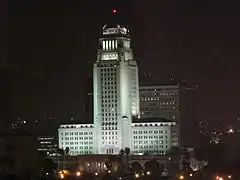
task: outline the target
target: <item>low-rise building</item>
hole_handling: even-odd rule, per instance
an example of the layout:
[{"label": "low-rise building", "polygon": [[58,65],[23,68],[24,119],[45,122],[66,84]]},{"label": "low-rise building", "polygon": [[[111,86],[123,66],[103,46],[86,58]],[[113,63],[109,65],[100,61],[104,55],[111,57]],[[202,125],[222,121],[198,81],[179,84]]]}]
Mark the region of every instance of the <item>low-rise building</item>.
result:
[{"label": "low-rise building", "polygon": [[58,129],[59,141],[59,148],[64,149],[69,148],[69,154],[72,155],[76,155],[93,154],[94,147],[93,138],[94,128],[93,124],[67,124],[63,125],[60,125],[60,128]]},{"label": "low-rise building", "polygon": [[[144,119],[137,119],[131,124],[130,131],[131,132],[129,138],[131,142],[131,146],[129,147],[131,151],[130,153],[135,155],[144,154],[165,154],[171,147],[175,147],[177,140],[177,136],[175,136],[176,127],[176,123],[162,118],[148,118]],[[97,146],[97,142],[100,140],[98,136],[94,136],[94,124],[66,124],[64,125],[60,125],[60,128],[58,129],[59,139],[59,148],[66,150],[69,147],[69,155],[74,155],[95,154]],[[120,137],[114,134],[110,134],[116,139],[118,139],[122,137]],[[114,139],[109,139],[109,141],[114,141]],[[108,133],[113,133],[112,131]]]}]

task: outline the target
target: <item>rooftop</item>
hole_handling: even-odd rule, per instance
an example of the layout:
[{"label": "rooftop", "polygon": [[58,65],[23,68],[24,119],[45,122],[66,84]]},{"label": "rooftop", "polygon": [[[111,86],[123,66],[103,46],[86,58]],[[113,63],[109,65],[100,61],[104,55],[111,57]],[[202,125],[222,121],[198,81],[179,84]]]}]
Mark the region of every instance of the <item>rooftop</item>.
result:
[{"label": "rooftop", "polygon": [[129,32],[129,30],[125,27],[120,25],[114,24],[107,24],[103,26],[102,33],[103,36],[128,36]]},{"label": "rooftop", "polygon": [[133,118],[133,123],[146,123],[151,122],[149,123],[158,122],[166,122],[166,123],[170,122],[174,122],[174,121],[166,119],[167,118],[157,118],[153,117],[151,118]]}]

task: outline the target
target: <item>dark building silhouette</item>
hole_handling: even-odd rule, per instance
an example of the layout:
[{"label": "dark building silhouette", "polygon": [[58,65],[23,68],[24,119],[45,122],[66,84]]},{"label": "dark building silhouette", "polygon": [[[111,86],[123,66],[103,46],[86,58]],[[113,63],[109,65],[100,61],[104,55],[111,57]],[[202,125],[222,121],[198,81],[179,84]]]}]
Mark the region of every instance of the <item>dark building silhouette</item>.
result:
[{"label": "dark building silhouette", "polygon": [[197,123],[198,121],[198,112],[197,114],[198,101],[196,93],[197,93],[197,88],[193,87],[194,88],[190,88],[182,86],[180,89],[180,115],[181,123],[180,132],[182,140],[182,146],[187,147],[195,147],[197,142],[196,137],[197,139],[198,131]]},{"label": "dark building silhouette", "polygon": [[13,108],[12,99],[12,72],[10,68],[1,68],[0,71],[0,107],[1,111],[0,116],[0,131],[5,131],[9,129],[10,127],[10,123],[12,119],[12,106]]}]

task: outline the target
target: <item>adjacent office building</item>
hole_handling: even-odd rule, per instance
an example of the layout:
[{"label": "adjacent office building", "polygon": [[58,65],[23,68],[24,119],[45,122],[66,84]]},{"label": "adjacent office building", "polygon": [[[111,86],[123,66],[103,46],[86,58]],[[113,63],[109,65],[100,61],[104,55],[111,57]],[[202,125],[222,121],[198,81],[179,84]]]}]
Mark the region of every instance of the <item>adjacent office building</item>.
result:
[{"label": "adjacent office building", "polygon": [[172,146],[177,148],[180,144],[180,101],[179,97],[180,93],[180,90],[178,85],[162,85],[160,86],[142,86],[139,88],[140,102],[140,108],[141,118],[162,118],[167,119],[173,122],[177,125],[173,127],[172,128],[172,132],[171,130],[172,138]]},{"label": "adjacent office building", "polygon": [[180,116],[179,113],[179,103],[180,105],[179,98],[179,86],[175,85],[164,85],[160,86],[142,86],[139,88],[140,102],[140,107],[141,117],[148,118],[155,117],[168,119],[174,121],[179,121]]},{"label": "adjacent office building", "polygon": [[[129,147],[132,154],[142,154],[146,153],[153,154],[163,154],[177,143],[172,137],[172,133],[176,126],[176,121],[164,119],[164,121],[157,117],[141,120],[139,92],[138,69],[137,63],[133,55],[131,47],[131,40],[129,37],[129,30],[124,27],[118,25],[110,26],[107,25],[103,27],[101,36],[99,39],[99,47],[97,53],[97,58],[94,64],[93,71],[93,124],[69,124],[61,125],[59,129],[59,147],[64,149],[69,147],[71,155],[90,154],[118,154],[120,150]],[[172,119],[178,115],[171,114]]]}]

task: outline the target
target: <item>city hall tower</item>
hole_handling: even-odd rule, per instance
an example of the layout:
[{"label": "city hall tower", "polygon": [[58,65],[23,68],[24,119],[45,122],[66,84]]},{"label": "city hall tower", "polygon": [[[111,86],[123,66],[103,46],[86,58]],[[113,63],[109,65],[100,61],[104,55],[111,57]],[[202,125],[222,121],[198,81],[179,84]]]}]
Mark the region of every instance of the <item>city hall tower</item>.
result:
[{"label": "city hall tower", "polygon": [[97,50],[97,58],[94,64],[93,71],[93,87],[94,115],[93,113],[94,121],[94,148],[97,154],[118,154],[120,150],[127,147],[131,147],[132,143],[131,132],[132,118],[140,116],[139,107],[139,89],[138,70],[137,63],[134,59],[131,47],[131,40],[129,37],[129,30],[123,26],[117,25],[105,25],[102,29],[101,36],[99,39],[99,47]]}]

